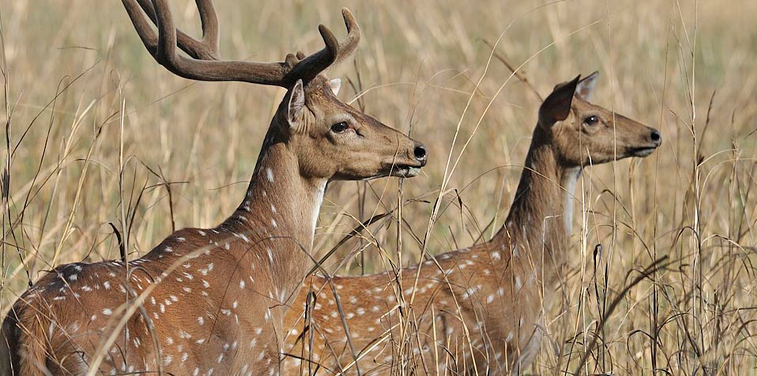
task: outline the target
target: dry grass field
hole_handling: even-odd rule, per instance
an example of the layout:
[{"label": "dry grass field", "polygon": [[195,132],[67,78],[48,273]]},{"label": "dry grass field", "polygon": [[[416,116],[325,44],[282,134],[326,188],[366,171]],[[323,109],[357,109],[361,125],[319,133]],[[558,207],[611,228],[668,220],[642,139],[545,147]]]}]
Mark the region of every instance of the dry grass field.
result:
[{"label": "dry grass field", "polygon": [[[352,1],[218,1],[224,58],[274,61],[297,49],[310,52],[323,47],[316,27],[321,22],[343,36],[340,7],[350,6],[362,26],[363,39],[355,61],[329,73],[347,80],[340,97],[429,146],[429,163],[420,176],[400,182],[397,178],[331,184],[318,222],[314,252],[321,257],[362,221],[405,205],[369,227],[370,233],[344,243],[325,264],[331,273],[358,274],[388,270],[389,259],[407,266],[421,261],[423,248],[433,255],[486,240],[501,226],[516,187],[540,101],[530,87],[517,78],[489,48],[519,71],[542,97],[556,84],[599,69],[602,75],[593,102],[661,130],[664,144],[651,156],[586,169],[575,193],[575,218],[567,266],[554,302],[546,303],[548,335],[527,374],[574,374],[584,353],[590,353],[580,374],[757,375],[757,249],[757,2],[745,0],[587,1]],[[4,315],[26,286],[56,265],[81,260],[96,261],[120,257],[114,227],[125,237],[130,259],[145,254],[176,227],[213,226],[230,214],[243,198],[266,128],[284,90],[238,83],[199,83],[177,78],[155,63],[142,47],[119,1],[69,0],[0,0],[2,31],[2,244],[0,250],[0,313]],[[195,33],[199,26],[193,1],[173,1],[180,26]],[[663,257],[663,267],[634,282],[649,265]]]}]

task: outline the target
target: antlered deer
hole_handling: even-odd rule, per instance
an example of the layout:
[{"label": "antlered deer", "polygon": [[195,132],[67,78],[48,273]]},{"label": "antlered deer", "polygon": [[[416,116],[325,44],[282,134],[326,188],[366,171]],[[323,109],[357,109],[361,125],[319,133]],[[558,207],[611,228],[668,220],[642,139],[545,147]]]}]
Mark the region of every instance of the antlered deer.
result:
[{"label": "antlered deer", "polygon": [[[339,80],[328,80],[320,73],[330,66],[347,58],[358,46],[361,31],[348,9],[342,11],[348,34],[341,44],[325,26],[318,27],[326,48],[307,57],[300,53],[288,55],[284,62],[268,63],[221,60],[218,51],[219,28],[212,0],[197,0],[204,38],[198,41],[175,29],[167,0],[122,0],[130,18],[145,47],[158,62],[177,75],[194,80],[217,81],[238,81],[284,87],[288,90],[268,128],[246,196],[234,213],[217,227],[209,229],[183,229],[172,234],[149,253],[131,262],[76,263],[60,266],[45,275],[17,300],[3,324],[2,372],[17,375],[125,374],[221,375],[278,374],[283,330],[282,320],[310,266],[314,229],[326,186],[330,180],[351,180],[389,176],[412,177],[427,162],[424,146],[336,99]],[[157,26],[157,36],[149,19]]]},{"label": "antlered deer", "polygon": [[[565,260],[572,223],[573,191],[583,168],[628,157],[646,157],[660,145],[661,137],[658,131],[588,102],[597,76],[596,72],[583,80],[575,79],[557,86],[540,107],[538,121],[511,209],[503,227],[490,241],[469,248],[442,254],[420,264],[401,271],[404,291],[399,292],[394,273],[326,279],[319,275],[305,280],[312,293],[303,289],[285,318],[284,328],[291,328],[284,345],[289,357],[284,363],[287,374],[298,375],[319,369],[321,373],[356,373],[356,368],[369,375],[396,374],[398,368],[413,368],[421,374],[516,374],[531,362],[539,349],[543,303],[549,302],[559,275],[559,268]],[[404,332],[405,341],[398,341]]]}]

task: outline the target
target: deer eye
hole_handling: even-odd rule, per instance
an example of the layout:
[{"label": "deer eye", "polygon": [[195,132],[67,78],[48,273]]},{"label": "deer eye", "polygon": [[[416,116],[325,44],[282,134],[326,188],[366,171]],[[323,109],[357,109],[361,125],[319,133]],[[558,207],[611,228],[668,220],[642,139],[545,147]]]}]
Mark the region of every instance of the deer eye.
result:
[{"label": "deer eye", "polygon": [[346,131],[349,127],[348,123],[343,121],[335,124],[331,126],[331,131],[335,133],[342,133]]},{"label": "deer eye", "polygon": [[589,116],[584,119],[584,124],[591,126],[597,124],[598,120],[597,116],[593,115]]}]

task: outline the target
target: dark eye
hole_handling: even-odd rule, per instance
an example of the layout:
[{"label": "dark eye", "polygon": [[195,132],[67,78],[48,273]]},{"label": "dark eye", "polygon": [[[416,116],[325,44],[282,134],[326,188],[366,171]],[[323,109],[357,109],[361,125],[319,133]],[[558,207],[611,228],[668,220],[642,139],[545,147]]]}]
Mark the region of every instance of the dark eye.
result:
[{"label": "dark eye", "polygon": [[342,133],[349,129],[349,126],[347,122],[340,122],[331,126],[331,131],[335,133]]},{"label": "dark eye", "polygon": [[594,115],[593,115],[586,117],[584,120],[584,124],[589,125],[591,126],[596,124],[598,122],[598,118]]}]

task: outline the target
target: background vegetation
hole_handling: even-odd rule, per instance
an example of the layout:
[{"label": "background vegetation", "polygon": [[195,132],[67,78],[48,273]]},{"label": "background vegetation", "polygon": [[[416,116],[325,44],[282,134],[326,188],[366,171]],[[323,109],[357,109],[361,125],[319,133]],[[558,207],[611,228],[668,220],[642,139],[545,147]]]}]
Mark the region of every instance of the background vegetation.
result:
[{"label": "background vegetation", "polygon": [[[593,102],[660,129],[665,143],[653,156],[587,169],[576,190],[576,214],[568,264],[556,301],[546,304],[548,336],[529,374],[556,374],[574,370],[582,353],[591,352],[584,374],[754,374],[757,350],[755,296],[756,223],[757,69],[757,2],[745,0],[663,1],[411,1],[349,1],[363,29],[363,40],[354,65],[346,64],[330,73],[350,80],[340,96],[393,126],[428,144],[431,160],[421,176],[399,183],[396,179],[331,184],[317,228],[315,253],[322,256],[360,221],[395,208],[402,200],[412,200],[402,211],[371,226],[372,238],[350,240],[328,262],[332,271],[344,274],[386,270],[388,257],[407,265],[420,259],[423,238],[430,253],[437,254],[487,239],[502,223],[518,180],[539,105],[538,98],[495,57],[486,42],[497,43],[496,52],[522,73],[542,96],[557,83],[597,70],[603,74]],[[264,132],[283,90],[235,83],[195,83],[172,76],[147,56],[118,1],[1,0],[3,91],[3,233],[1,253],[0,312],[4,315],[19,294],[46,270],[65,262],[118,258],[118,245],[111,224],[127,237],[130,259],[146,253],[174,228],[216,225],[238,205],[250,177]],[[315,26],[321,22],[343,36],[339,4],[326,0],[286,1],[217,2],[223,30],[221,50],[226,58],[274,61],[297,49],[309,52],[323,47]],[[197,31],[199,23],[193,1],[173,1],[179,23],[186,30]],[[666,255],[668,266],[621,293],[646,266]],[[436,199],[440,204],[430,232],[426,233]],[[617,298],[620,306],[608,316],[608,306]],[[599,346],[587,347],[596,337]]]}]

